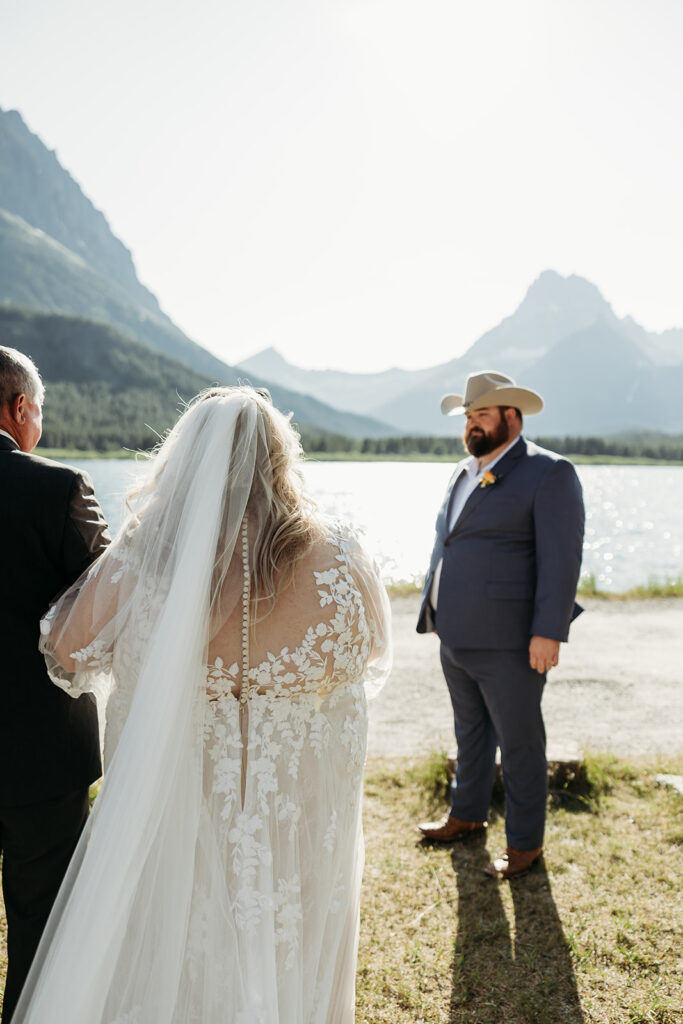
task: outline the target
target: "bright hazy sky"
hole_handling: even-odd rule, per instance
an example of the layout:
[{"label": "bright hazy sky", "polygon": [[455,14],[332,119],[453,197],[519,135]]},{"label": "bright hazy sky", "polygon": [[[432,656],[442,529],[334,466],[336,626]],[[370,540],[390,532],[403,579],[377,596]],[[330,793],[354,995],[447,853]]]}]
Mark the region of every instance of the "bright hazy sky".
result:
[{"label": "bright hazy sky", "polygon": [[651,331],[683,325],[683,59],[682,0],[312,0],[0,0],[0,106],[18,109],[107,217],[113,230],[132,251],[139,274],[176,322],[194,339],[232,364],[270,344],[299,365],[369,370],[433,365],[457,355],[518,305],[531,281],[545,268],[581,275],[596,283],[619,315],[631,314]]}]

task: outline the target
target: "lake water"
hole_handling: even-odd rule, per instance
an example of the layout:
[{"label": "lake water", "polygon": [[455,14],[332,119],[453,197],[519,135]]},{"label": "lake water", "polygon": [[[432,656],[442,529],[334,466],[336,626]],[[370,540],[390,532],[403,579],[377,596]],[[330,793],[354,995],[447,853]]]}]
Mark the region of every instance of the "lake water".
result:
[{"label": "lake water", "polygon": [[[584,489],[587,517],[582,573],[594,575],[600,589],[618,592],[654,579],[663,580],[683,576],[683,467],[635,466],[578,466],[578,472]],[[387,580],[412,580],[424,575],[431,549],[435,517],[453,467],[445,463],[359,462],[306,462],[304,470],[309,490],[323,510],[349,519],[365,531],[367,548],[377,559]],[[146,464],[125,460],[87,460],[71,463],[87,470],[93,478],[95,488],[112,529],[116,531],[123,515],[123,495]]]}]

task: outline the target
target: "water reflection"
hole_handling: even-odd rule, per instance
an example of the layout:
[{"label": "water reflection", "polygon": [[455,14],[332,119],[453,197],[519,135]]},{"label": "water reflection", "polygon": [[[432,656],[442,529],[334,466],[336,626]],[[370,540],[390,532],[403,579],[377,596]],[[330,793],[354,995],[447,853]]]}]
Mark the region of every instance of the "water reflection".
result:
[{"label": "water reflection", "polygon": [[[683,467],[633,466],[579,466],[578,470],[584,490],[587,512],[583,575],[593,575],[599,588],[617,592],[647,582],[650,576],[661,580],[683,576],[683,531],[680,511],[683,506]],[[424,573],[432,545],[434,520],[453,467],[444,463],[310,463],[304,467],[308,486],[323,510],[350,519],[365,531],[367,545],[377,559],[387,580],[416,579]],[[122,519],[122,496],[138,472],[144,472],[147,464],[124,461],[91,460],[78,463],[90,472],[107,517],[115,530]]]}]

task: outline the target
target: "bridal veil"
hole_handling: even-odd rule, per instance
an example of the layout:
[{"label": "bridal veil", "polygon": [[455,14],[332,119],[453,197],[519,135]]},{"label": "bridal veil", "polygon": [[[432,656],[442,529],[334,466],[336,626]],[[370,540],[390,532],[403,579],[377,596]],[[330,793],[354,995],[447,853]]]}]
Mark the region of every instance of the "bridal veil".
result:
[{"label": "bridal veil", "polygon": [[[43,624],[42,646],[52,678],[74,696],[87,689],[110,701],[124,685],[130,692],[130,709],[119,734],[108,739],[104,782],[63,884],[13,1020],[14,1024],[164,1024],[186,1020],[179,995],[198,849],[207,875],[224,870],[213,855],[202,806],[203,749],[206,708],[206,669],[209,644],[242,597],[243,570],[240,538],[244,522],[248,523],[249,553],[257,552],[269,526],[273,466],[264,408],[268,400],[250,388],[225,388],[203,395],[187,409],[156,454],[117,538],[100,560],[52,607]],[[387,673],[386,638],[382,638],[366,678],[371,692],[380,686]],[[368,604],[383,599],[363,557],[353,566]],[[367,607],[368,619],[384,622],[381,608]],[[270,407],[268,417],[282,416]]]}]

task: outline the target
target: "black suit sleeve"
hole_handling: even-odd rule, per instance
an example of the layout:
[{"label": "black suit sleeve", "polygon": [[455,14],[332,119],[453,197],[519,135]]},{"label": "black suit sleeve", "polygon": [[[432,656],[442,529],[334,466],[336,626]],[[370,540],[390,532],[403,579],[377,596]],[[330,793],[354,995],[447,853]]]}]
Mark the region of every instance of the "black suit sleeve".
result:
[{"label": "black suit sleeve", "polygon": [[69,498],[69,502],[62,541],[62,555],[65,578],[72,584],[106,548],[110,542],[108,528],[101,509],[94,493],[92,482],[87,473],[80,472],[75,474]]}]

